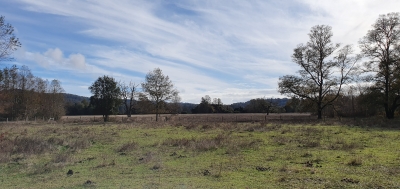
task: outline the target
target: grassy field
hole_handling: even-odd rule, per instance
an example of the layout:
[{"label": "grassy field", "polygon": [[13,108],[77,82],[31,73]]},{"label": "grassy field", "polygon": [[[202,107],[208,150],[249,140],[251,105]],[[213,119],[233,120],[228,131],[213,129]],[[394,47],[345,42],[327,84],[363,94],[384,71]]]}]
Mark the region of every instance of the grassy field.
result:
[{"label": "grassy field", "polygon": [[271,122],[181,122],[175,121],[164,122],[96,123],[76,123],[60,124],[32,123],[28,124],[16,123],[0,124],[0,188],[400,188],[400,129],[386,127],[380,128],[372,126],[398,125],[398,122],[375,121],[377,122],[359,120],[355,122],[344,123],[326,122],[297,123],[277,121]]}]

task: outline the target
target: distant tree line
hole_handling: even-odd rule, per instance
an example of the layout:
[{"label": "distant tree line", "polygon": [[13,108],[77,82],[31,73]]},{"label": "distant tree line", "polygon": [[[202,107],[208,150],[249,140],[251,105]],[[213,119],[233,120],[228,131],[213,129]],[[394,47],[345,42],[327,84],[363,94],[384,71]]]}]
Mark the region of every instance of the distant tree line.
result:
[{"label": "distant tree line", "polygon": [[23,119],[35,117],[39,118],[53,118],[57,119],[65,114],[64,103],[63,89],[60,82],[57,80],[48,81],[33,75],[27,66],[18,67],[14,65],[12,66],[3,68],[0,72],[0,113],[2,117],[11,119],[9,120]]},{"label": "distant tree line", "polygon": [[266,113],[267,115],[270,113],[279,113],[284,112],[283,107],[287,100],[288,99],[260,98],[252,99],[246,102],[239,103],[235,103],[230,105],[223,105],[221,98],[214,98],[212,101],[210,95],[205,95],[201,100],[199,104],[194,106],[195,107],[191,109],[191,113]]}]

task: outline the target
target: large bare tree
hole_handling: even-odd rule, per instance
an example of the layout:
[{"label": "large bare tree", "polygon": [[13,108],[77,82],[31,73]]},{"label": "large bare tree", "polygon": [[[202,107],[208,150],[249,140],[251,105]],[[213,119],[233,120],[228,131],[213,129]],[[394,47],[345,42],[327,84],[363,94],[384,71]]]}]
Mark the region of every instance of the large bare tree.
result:
[{"label": "large bare tree", "polygon": [[380,15],[376,22],[372,25],[372,29],[368,31],[367,35],[362,38],[359,43],[363,55],[369,59],[369,61],[365,63],[366,71],[376,74],[366,78],[366,81],[373,82],[373,86],[370,87],[372,93],[376,96],[375,100],[382,104],[385,110],[386,116],[388,119],[392,119],[396,110],[400,105],[400,17],[399,13],[390,13],[386,15]]},{"label": "large bare tree", "polygon": [[299,44],[294,50],[292,57],[293,62],[294,62],[300,66],[301,70],[298,71],[299,76],[291,75],[286,75],[279,78],[279,92],[286,95],[311,100],[316,106],[318,119],[322,119],[322,110],[333,102],[339,95],[343,85],[351,79],[351,74],[354,70],[355,63],[359,60],[358,56],[351,57],[352,51],[353,53],[351,46],[347,45],[340,49],[339,50],[340,44],[335,44],[330,41],[333,35],[330,26],[322,25],[313,26],[309,34],[309,41],[305,44]]},{"label": "large bare tree", "polygon": [[121,92],[121,96],[124,102],[122,103],[124,104],[127,117],[131,117],[132,113],[136,112],[135,111],[135,107],[136,99],[138,97],[138,93],[137,88],[139,86],[134,83],[130,82],[129,84],[125,84],[124,82],[120,82],[119,85]]},{"label": "large bare tree", "polygon": [[145,78],[145,82],[141,84],[143,90],[147,95],[155,104],[156,121],[158,121],[159,114],[161,109],[164,104],[165,106],[165,102],[169,101],[177,97],[179,92],[175,89],[173,84],[169,77],[163,74],[162,70],[160,68],[156,68],[152,71],[148,72]]},{"label": "large bare tree", "polygon": [[7,23],[5,23],[4,16],[0,16],[0,62],[3,61],[12,59],[10,57],[10,56],[17,48],[21,46],[21,42],[20,44],[18,37],[17,39],[14,34],[14,30],[13,26]]}]

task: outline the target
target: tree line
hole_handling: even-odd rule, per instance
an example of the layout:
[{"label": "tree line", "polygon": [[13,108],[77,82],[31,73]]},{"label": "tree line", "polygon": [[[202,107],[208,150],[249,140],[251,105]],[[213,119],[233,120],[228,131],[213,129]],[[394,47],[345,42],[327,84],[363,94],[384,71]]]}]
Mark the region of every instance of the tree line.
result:
[{"label": "tree line", "polygon": [[19,67],[14,65],[12,66],[3,68],[0,72],[0,115],[11,120],[17,120],[35,117],[42,119],[54,118],[57,119],[65,114],[63,89],[60,82],[57,80],[48,81],[33,75],[27,66],[23,66]]}]

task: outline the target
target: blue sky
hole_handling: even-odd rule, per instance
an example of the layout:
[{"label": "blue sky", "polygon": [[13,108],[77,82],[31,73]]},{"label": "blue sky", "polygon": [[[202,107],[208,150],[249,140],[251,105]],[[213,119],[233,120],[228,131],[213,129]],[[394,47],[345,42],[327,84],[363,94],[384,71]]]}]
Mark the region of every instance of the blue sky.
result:
[{"label": "blue sky", "polygon": [[112,76],[119,81],[142,83],[147,73],[157,67],[161,68],[165,74],[169,76],[179,91],[183,102],[199,103],[202,96],[208,95],[214,98],[221,98],[223,103],[228,104],[263,97],[283,97],[277,91],[277,83],[280,76],[296,73],[299,68],[291,61],[291,54],[297,45],[308,41],[307,34],[312,26],[320,24],[331,25],[333,32],[333,43],[353,44],[356,49],[358,40],[366,34],[380,14],[399,11],[400,1],[395,0],[355,0],[316,1],[312,0],[254,0],[250,1],[236,0],[156,0],[152,1],[132,0],[109,1],[101,0],[67,0],[63,1],[47,0],[0,0],[0,15],[5,16],[5,21],[15,26],[15,32],[23,47],[13,54],[15,61],[2,63],[2,67],[11,64],[27,65],[35,75],[49,80],[56,79],[60,80],[66,92],[84,96],[91,96],[88,88],[99,76],[106,75]]}]

